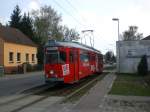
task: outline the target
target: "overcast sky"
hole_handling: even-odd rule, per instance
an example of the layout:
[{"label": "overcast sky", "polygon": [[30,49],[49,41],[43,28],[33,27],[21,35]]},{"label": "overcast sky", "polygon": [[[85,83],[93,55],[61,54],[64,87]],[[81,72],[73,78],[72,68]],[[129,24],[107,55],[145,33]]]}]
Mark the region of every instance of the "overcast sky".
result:
[{"label": "overcast sky", "polygon": [[[83,30],[94,30],[94,32],[95,48],[102,51],[102,53],[104,53],[109,50],[113,50],[115,53],[115,42],[117,41],[118,37],[117,30],[118,26],[116,21],[112,21],[112,18],[119,18],[120,22],[120,35],[124,31],[128,29],[128,26],[133,25],[135,25],[139,27],[138,31],[143,34],[144,37],[149,35],[150,33],[149,27],[150,25],[150,0],[1,0],[0,9],[0,22],[4,23],[8,21],[9,21],[10,16],[16,4],[18,4],[23,12],[31,11],[33,9],[39,9],[40,6],[45,5],[51,5],[62,17],[62,24],[66,25],[71,28],[75,28],[76,30],[80,32]],[[89,44],[88,39],[87,40],[87,44]]]}]

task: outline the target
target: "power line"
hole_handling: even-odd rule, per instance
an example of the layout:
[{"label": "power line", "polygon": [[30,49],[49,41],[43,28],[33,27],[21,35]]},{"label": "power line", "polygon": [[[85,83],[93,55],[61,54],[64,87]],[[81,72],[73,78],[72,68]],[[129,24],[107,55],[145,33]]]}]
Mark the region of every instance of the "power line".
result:
[{"label": "power line", "polygon": [[74,19],[79,25],[84,26],[79,20],[78,20],[69,12],[63,7],[55,0],[53,0],[57,6],[61,8],[62,10],[63,8],[63,11]]},{"label": "power line", "polygon": [[87,20],[80,14],[78,10],[69,0],[65,0],[75,11],[79,14],[84,22]]}]

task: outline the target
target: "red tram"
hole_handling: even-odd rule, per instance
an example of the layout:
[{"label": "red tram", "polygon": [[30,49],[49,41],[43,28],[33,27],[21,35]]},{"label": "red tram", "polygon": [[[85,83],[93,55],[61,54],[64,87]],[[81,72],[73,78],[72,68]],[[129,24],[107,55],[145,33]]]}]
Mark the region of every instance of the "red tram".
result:
[{"label": "red tram", "polygon": [[45,82],[52,82],[61,81],[64,83],[73,83],[78,81],[82,78],[86,77],[95,73],[101,73],[103,70],[103,58],[101,52],[93,48],[86,45],[81,44],[76,42],[70,42],[58,41],[60,42],[54,41],[49,41],[45,46],[45,58],[44,62],[45,78]]}]

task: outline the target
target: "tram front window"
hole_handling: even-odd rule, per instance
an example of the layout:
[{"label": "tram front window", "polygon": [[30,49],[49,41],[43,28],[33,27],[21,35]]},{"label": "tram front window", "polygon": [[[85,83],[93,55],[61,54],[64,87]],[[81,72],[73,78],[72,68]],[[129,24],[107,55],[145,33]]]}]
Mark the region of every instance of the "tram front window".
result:
[{"label": "tram front window", "polygon": [[58,62],[58,52],[55,51],[51,52],[53,51],[49,52],[46,54],[46,58],[45,62],[48,64],[57,64]]},{"label": "tram front window", "polygon": [[46,55],[46,60],[45,60],[47,64],[64,64],[66,61],[66,53],[65,52],[61,52],[60,50],[60,52],[56,51],[51,51],[50,53],[49,51]]}]

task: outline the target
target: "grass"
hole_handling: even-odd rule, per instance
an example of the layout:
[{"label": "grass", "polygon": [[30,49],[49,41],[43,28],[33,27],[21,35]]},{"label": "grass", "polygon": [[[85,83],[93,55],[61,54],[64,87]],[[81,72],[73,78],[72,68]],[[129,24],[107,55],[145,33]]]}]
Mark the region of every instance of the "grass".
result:
[{"label": "grass", "polygon": [[127,95],[138,96],[150,96],[150,83],[149,85],[145,79],[148,79],[146,78],[150,76],[145,76],[145,77],[134,74],[118,74],[116,79],[109,94],[121,95],[125,95],[129,96]]}]

